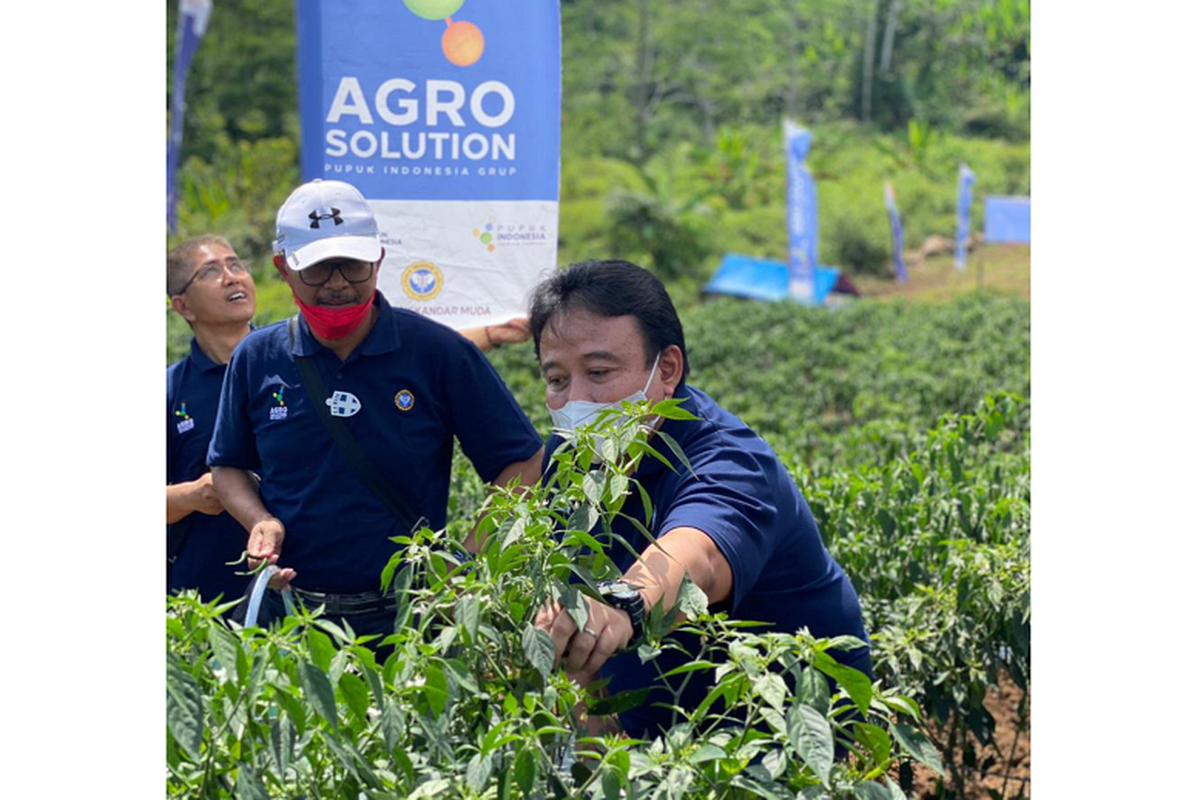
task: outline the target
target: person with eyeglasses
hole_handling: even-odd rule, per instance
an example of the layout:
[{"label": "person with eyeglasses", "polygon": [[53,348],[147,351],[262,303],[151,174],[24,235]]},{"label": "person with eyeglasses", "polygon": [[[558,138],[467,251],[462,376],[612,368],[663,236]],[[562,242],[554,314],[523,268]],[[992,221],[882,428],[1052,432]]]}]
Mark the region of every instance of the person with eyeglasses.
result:
[{"label": "person with eyeglasses", "polygon": [[246,547],[245,533],[238,521],[226,513],[212,485],[212,477],[205,460],[216,418],[221,386],[232,352],[250,331],[256,307],[255,283],[248,269],[224,238],[210,234],[187,239],[167,254],[167,291],[172,309],[187,321],[193,332],[190,355],[167,368],[167,592],[196,588],[204,600],[238,598],[247,583],[228,562],[237,561]]},{"label": "person with eyeglasses", "polygon": [[[358,634],[392,634],[395,599],[380,592],[380,575],[397,546],[390,539],[410,530],[371,487],[331,434],[330,421],[345,428],[388,491],[436,530],[446,524],[451,462],[456,438],[482,480],[503,486],[514,478],[528,485],[540,478],[542,440],[480,349],[450,328],[407,309],[393,308],[375,287],[384,253],[373,211],[358,190],[345,182],[315,180],[296,189],[277,213],[275,267],[292,292],[300,313],[293,319],[252,332],[235,351],[223,385],[220,411],[207,458],[220,501],[248,532],[247,551],[256,564],[264,560],[279,567],[271,585],[291,589],[309,607],[322,603],[332,619],[347,619]],[[303,365],[311,365],[320,381],[300,376]],[[274,615],[282,609],[276,593],[268,593]],[[257,486],[250,473],[262,476]]]}]

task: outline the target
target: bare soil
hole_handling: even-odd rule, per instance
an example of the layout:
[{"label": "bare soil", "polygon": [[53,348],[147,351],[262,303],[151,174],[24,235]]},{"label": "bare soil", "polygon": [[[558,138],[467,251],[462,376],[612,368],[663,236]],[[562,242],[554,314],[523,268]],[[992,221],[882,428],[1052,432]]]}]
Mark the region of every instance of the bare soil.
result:
[{"label": "bare soil", "polygon": [[[964,767],[960,762],[959,767],[965,777],[965,795],[955,800],[1016,800],[1020,798],[1031,798],[1031,750],[1030,745],[1031,723],[1031,694],[1027,703],[1024,726],[1018,710],[1023,692],[1005,675],[1001,678],[999,690],[991,690],[985,700],[985,705],[996,721],[994,745],[978,749],[978,767],[972,768]],[[914,784],[909,796],[915,800],[948,800],[955,797],[948,770],[944,788],[939,791],[939,778],[933,771],[920,765],[914,765]]]}]

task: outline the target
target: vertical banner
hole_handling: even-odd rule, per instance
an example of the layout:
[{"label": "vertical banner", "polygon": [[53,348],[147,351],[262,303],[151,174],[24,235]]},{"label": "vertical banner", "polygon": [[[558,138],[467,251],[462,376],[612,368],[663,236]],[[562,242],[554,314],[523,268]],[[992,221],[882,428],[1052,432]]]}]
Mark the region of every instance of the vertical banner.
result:
[{"label": "vertical banner", "polygon": [[376,214],[386,253],[378,285],[393,305],[406,307],[457,329],[497,323],[525,313],[529,293],[541,277],[555,269],[557,256],[561,85],[559,2],[555,0],[297,0],[297,35],[303,176],[347,181],[363,192]]},{"label": "vertical banner", "polygon": [[960,165],[957,210],[957,223],[955,257],[955,266],[960,272],[966,268],[968,239],[970,234],[970,216],[972,200],[972,191],[975,180],[975,175],[965,163]]},{"label": "vertical banner", "polygon": [[784,141],[787,169],[787,197],[786,212],[789,246],[789,294],[793,300],[810,304],[815,302],[815,269],[817,265],[817,198],[815,182],[805,163],[811,144],[811,132],[786,119],[784,123]]},{"label": "vertical banner", "polygon": [[187,72],[194,54],[205,32],[212,5],[211,0],[180,0],[176,41],[169,134],[167,152],[167,223],[169,231],[174,232],[176,219],[177,183],[177,172],[180,159],[185,109],[185,88]]},{"label": "vertical banner", "polygon": [[903,254],[904,240],[903,224],[896,204],[893,186],[890,181],[885,183],[884,191],[885,205],[889,216],[891,228],[895,270],[897,278],[900,283],[907,284],[908,276]]}]

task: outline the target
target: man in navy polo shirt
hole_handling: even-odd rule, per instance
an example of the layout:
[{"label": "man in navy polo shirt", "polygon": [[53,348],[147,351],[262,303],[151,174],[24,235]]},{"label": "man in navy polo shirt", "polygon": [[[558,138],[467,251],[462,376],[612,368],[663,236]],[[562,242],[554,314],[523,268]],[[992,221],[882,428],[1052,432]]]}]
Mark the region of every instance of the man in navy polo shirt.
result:
[{"label": "man in navy polo shirt", "polygon": [[239,598],[247,582],[229,563],[237,561],[246,547],[246,535],[240,524],[225,511],[214,490],[205,459],[215,421],[225,368],[236,345],[248,334],[256,303],[255,287],[251,275],[227,241],[219,236],[206,235],[189,239],[167,253],[167,291],[173,309],[188,322],[194,332],[190,355],[167,368],[167,460],[168,590],[197,589],[204,600]]},{"label": "man in navy polo shirt", "polygon": [[[656,427],[676,440],[690,462],[691,472],[664,446],[658,449],[677,469],[645,457],[634,476],[651,496],[655,513],[648,527],[658,544],[644,549],[640,561],[616,545],[608,552],[623,572],[623,580],[599,586],[607,604],[589,599],[589,623],[580,631],[569,614],[556,605],[543,610],[537,622],[554,640],[556,657],[583,682],[598,673],[610,679],[609,692],[654,686],[658,675],[688,661],[689,656],[667,649],[653,662],[643,665],[635,653],[618,653],[640,639],[641,615],[661,599],[667,609],[675,603],[685,571],[707,596],[711,610],[728,612],[731,618],[768,622],[775,631],[793,632],[805,625],[818,637],[851,635],[867,641],[857,594],[845,574],[825,549],[810,511],[796,484],[764,439],[698,389],[687,385],[688,361],[682,326],[665,288],[651,273],[625,261],[578,263],[542,283],[534,293],[529,320],[546,387],[547,404],[557,429],[572,429],[593,420],[602,408],[630,401],[676,398],[699,420],[660,420]],[[635,737],[653,736],[671,724],[671,711],[651,705],[671,700],[667,691],[658,687],[642,706],[620,715],[624,730]],[[871,675],[869,648],[830,653],[848,665]],[[698,705],[711,686],[692,679],[681,698],[684,709]],[[612,528],[639,550],[643,541],[628,521],[617,519]],[[562,440],[557,434],[548,441],[545,453],[552,453]],[[696,640],[681,637],[695,651]]]},{"label": "man in navy polo shirt", "polygon": [[[453,330],[407,310],[392,308],[375,287],[384,253],[370,206],[354,187],[343,182],[315,180],[294,191],[278,212],[275,266],[292,291],[301,313],[296,324],[281,323],[251,333],[234,353],[222,391],[221,408],[208,456],[220,500],[249,532],[249,556],[280,566],[272,585],[292,588],[308,604],[324,603],[333,616],[347,618],[357,633],[391,633],[393,601],[378,592],[380,574],[397,545],[388,539],[408,530],[372,492],[332,439],[317,412],[336,415],[393,490],[435,529],[445,525],[454,437],[483,480],[503,485],[514,477],[529,483],[540,476],[541,440],[493,368],[476,347]],[[327,410],[313,407],[301,378],[297,358],[311,358],[319,374]],[[260,487],[249,477],[252,469],[261,475]]]}]

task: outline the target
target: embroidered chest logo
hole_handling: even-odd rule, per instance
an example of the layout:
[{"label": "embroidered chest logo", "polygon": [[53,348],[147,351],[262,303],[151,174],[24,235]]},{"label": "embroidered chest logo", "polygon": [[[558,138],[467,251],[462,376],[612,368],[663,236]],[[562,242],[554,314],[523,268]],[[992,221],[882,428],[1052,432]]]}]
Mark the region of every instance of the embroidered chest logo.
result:
[{"label": "embroidered chest logo", "polygon": [[195,426],[195,420],[188,415],[186,402],[181,402],[180,407],[174,411],[174,415],[180,419],[176,424],[177,432],[181,434],[193,429]]},{"label": "embroidered chest logo", "polygon": [[286,419],[288,415],[288,408],[285,403],[285,399],[284,395],[286,387],[281,385],[277,391],[273,392],[271,396],[277,403],[277,405],[271,405],[269,415],[270,420],[279,420]]},{"label": "embroidered chest logo", "polygon": [[349,392],[339,390],[334,392],[325,402],[331,409],[330,414],[335,417],[351,417],[358,413],[361,408],[361,403],[355,395]]},{"label": "embroidered chest logo", "polygon": [[401,411],[407,412],[412,410],[414,406],[415,400],[413,393],[409,390],[405,389],[398,392],[395,396],[394,401],[397,408]]}]

